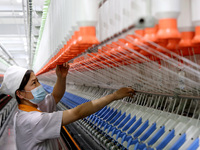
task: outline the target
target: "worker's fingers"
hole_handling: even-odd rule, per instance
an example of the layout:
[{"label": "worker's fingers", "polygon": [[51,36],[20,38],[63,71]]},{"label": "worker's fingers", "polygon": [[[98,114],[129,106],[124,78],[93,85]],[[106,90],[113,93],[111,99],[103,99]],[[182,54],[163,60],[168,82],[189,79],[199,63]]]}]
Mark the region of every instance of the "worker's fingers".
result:
[{"label": "worker's fingers", "polygon": [[128,87],[128,93],[131,93],[135,95],[135,90],[131,89],[133,88]]},{"label": "worker's fingers", "polygon": [[69,68],[69,66],[68,62],[66,62],[60,65],[56,65],[60,68],[64,67],[65,68]]},{"label": "worker's fingers", "polygon": [[134,98],[132,94],[130,93],[129,92],[128,97]]},{"label": "worker's fingers", "polygon": [[64,67],[68,67],[68,62],[66,62],[64,63],[63,64]]}]

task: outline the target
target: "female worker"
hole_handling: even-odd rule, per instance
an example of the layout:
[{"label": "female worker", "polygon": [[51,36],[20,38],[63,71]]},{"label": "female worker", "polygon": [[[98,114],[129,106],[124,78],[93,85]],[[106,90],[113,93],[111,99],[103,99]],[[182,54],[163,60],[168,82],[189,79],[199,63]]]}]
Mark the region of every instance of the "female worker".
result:
[{"label": "female worker", "polygon": [[59,149],[58,146],[57,138],[59,138],[61,126],[66,125],[73,122],[77,120],[85,117],[101,109],[108,104],[115,100],[121,99],[126,96],[130,96],[135,92],[130,88],[122,88],[112,94],[106,96],[80,105],[72,109],[67,110],[63,111],[56,111],[56,105],[61,99],[64,94],[66,86],[66,77],[68,72],[69,66],[66,62],[62,65],[57,65],[56,70],[57,80],[52,93],[46,95],[45,91],[39,82],[36,76],[32,70],[28,70],[20,67],[15,66],[9,67],[4,75],[4,79],[1,87],[2,93],[9,94],[17,99],[18,105],[18,109],[16,114],[14,118],[14,125],[15,131],[16,145],[18,150],[55,150]]}]

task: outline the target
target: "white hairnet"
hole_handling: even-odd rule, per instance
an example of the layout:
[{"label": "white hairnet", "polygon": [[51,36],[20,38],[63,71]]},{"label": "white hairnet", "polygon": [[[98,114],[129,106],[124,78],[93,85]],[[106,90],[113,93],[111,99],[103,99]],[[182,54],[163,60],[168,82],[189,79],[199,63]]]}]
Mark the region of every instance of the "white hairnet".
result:
[{"label": "white hairnet", "polygon": [[8,68],[5,73],[4,76],[3,82],[0,90],[1,90],[2,93],[12,95],[10,96],[15,97],[15,92],[19,87],[25,74],[28,69],[23,68],[18,66],[12,66]]}]

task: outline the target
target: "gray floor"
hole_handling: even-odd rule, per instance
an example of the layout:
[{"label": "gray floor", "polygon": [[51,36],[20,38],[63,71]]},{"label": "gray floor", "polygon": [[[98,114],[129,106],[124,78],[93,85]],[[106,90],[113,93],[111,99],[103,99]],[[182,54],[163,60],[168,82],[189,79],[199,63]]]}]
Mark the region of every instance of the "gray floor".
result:
[{"label": "gray floor", "polygon": [[0,138],[0,149],[3,150],[16,150],[16,146],[14,136],[13,122],[13,118],[15,113],[15,111],[12,116],[11,117],[11,118],[8,123],[1,137]]}]

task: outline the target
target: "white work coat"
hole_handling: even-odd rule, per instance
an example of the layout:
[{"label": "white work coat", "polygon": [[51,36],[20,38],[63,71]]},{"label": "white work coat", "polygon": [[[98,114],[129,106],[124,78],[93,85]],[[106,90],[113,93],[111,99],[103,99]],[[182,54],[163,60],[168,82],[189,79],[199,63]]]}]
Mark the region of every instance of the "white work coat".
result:
[{"label": "white work coat", "polygon": [[60,133],[62,120],[62,116],[63,112],[59,111],[55,112],[56,108],[56,103],[52,95],[48,94],[43,101],[38,104],[38,109],[42,111],[43,112],[34,111],[28,112],[20,110],[18,110],[14,118],[14,123],[16,142],[16,146],[18,150],[58,150],[58,143],[57,139],[60,137]]}]

